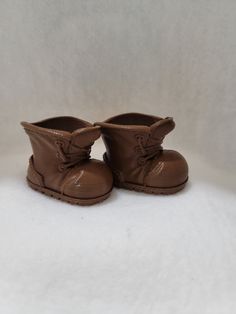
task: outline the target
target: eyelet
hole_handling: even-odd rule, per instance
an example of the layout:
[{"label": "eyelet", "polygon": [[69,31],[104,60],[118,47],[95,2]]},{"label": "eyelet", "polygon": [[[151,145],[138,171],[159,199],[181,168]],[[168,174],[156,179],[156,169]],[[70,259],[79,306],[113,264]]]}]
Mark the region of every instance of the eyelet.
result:
[{"label": "eyelet", "polygon": [[139,134],[136,134],[135,137],[137,140],[143,140],[144,138],[144,136]]},{"label": "eyelet", "polygon": [[64,146],[64,142],[60,141],[61,140],[56,140],[55,143],[56,146],[60,147]]},{"label": "eyelet", "polygon": [[140,165],[144,165],[146,161],[146,159],[142,157],[139,157],[138,162]]},{"label": "eyelet", "polygon": [[66,169],[65,168],[63,164],[59,164],[58,169],[61,173],[62,172]]}]

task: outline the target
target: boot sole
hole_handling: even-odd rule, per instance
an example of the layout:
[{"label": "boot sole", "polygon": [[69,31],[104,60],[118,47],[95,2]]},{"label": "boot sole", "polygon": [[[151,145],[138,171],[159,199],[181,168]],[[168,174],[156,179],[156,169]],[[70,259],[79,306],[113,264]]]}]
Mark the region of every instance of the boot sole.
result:
[{"label": "boot sole", "polygon": [[188,180],[188,178],[185,182],[180,185],[172,187],[164,188],[152,187],[148,186],[144,186],[131,183],[116,181],[118,180],[114,180],[114,186],[118,187],[116,188],[121,188],[131,190],[133,190],[137,192],[142,192],[146,193],[151,194],[167,195],[174,194],[182,190],[185,186]]},{"label": "boot sole", "polygon": [[96,204],[101,202],[105,200],[110,196],[111,192],[111,191],[107,193],[104,195],[94,198],[87,199],[77,198],[70,197],[63,194],[57,192],[53,190],[43,187],[40,186],[33,183],[27,178],[26,178],[28,185],[34,190],[46,195],[65,202],[69,203],[73,205],[77,205],[86,206]]}]

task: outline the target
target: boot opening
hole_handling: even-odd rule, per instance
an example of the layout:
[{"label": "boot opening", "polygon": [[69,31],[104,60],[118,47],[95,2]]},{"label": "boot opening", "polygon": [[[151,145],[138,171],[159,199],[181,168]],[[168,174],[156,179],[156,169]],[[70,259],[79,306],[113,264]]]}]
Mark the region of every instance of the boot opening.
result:
[{"label": "boot opening", "polygon": [[89,123],[79,119],[72,117],[55,117],[57,118],[53,118],[42,121],[33,124],[35,125],[43,128],[47,128],[52,129],[65,131],[70,132],[72,132],[78,129],[86,127],[91,126]]},{"label": "boot opening", "polygon": [[110,118],[104,122],[115,124],[122,125],[143,125],[150,126],[159,120],[161,120],[162,119],[151,116],[137,113],[136,113],[127,113],[129,114],[124,114]]}]

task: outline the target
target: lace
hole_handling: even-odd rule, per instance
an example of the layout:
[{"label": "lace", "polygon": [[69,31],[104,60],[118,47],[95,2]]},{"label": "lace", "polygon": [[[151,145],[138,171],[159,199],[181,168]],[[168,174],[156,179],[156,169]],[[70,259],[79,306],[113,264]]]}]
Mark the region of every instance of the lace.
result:
[{"label": "lace", "polygon": [[139,160],[139,164],[143,165],[144,164],[149,160],[150,160],[157,156],[162,149],[161,143],[162,145],[163,138],[159,139],[158,142],[152,145],[143,146],[143,136],[139,135],[137,135],[136,138],[138,142],[137,151],[139,153],[141,153],[141,155],[138,160]]},{"label": "lace", "polygon": [[83,160],[89,159],[90,157],[91,148],[89,147],[82,148],[76,146],[76,151],[74,152],[66,152],[63,150],[64,144],[62,141],[56,141],[55,143],[57,147],[57,158],[61,160],[62,161],[60,165],[59,166],[59,170],[61,171],[67,169],[76,165],[82,161]]}]

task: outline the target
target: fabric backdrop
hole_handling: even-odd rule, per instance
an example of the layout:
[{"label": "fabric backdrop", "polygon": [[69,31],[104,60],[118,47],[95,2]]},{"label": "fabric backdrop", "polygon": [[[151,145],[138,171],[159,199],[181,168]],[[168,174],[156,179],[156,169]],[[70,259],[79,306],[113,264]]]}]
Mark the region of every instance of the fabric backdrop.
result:
[{"label": "fabric backdrop", "polygon": [[222,1],[218,0],[198,1],[188,0],[174,1],[170,0],[156,1],[146,0],[116,1],[92,0],[82,1],[44,0],[40,1],[16,0],[0,0],[0,82],[1,130],[5,134],[0,139],[0,143],[7,150],[17,144],[25,146],[25,139],[19,126],[19,121],[24,120],[34,121],[43,118],[58,115],[74,115],[91,121],[102,120],[112,115],[128,111],[146,112],[163,116],[173,116],[177,124],[176,134],[172,135],[170,141],[206,158],[218,166],[232,170],[235,166],[236,147],[234,137],[236,130],[236,2],[232,0]]}]

